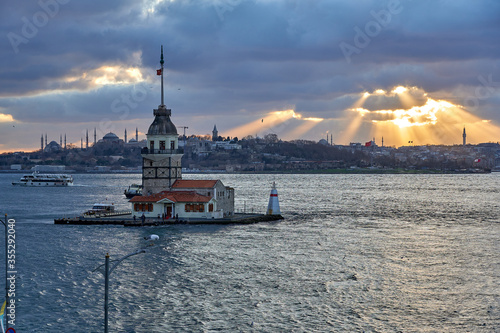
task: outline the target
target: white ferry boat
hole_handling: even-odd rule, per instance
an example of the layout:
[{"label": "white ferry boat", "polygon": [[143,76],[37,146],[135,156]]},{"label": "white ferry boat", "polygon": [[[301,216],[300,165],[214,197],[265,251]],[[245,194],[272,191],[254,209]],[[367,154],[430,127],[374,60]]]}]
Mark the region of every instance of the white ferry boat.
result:
[{"label": "white ferry boat", "polygon": [[27,186],[73,186],[73,178],[71,175],[63,174],[48,174],[32,173],[34,174],[24,175],[22,176],[19,182],[12,182],[12,185]]}]

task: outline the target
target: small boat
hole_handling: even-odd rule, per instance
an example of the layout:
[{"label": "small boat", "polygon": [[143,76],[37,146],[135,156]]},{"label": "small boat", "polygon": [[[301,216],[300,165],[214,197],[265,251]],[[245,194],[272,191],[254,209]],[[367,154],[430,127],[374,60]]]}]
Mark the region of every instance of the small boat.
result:
[{"label": "small boat", "polygon": [[12,182],[12,185],[23,186],[73,186],[73,178],[71,175],[63,174],[41,174],[36,172],[28,175],[23,175],[19,181],[20,182]]},{"label": "small boat", "polygon": [[103,215],[113,213],[115,212],[115,207],[113,204],[109,204],[95,203],[91,209],[83,213],[84,216]]},{"label": "small boat", "polygon": [[142,189],[143,189],[142,185],[135,184],[131,184],[124,192],[124,193],[127,198],[131,198],[135,196],[142,196]]}]

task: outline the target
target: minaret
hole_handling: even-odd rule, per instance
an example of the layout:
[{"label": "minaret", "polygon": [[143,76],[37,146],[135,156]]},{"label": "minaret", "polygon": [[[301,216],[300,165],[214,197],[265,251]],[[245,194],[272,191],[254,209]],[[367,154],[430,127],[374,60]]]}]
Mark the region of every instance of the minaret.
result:
[{"label": "minaret", "polygon": [[43,137],[43,133],[41,136],[41,149],[43,153],[44,144]]},{"label": "minaret", "polygon": [[125,128],[124,135],[124,142],[127,143],[127,131]]},{"label": "minaret", "polygon": [[212,141],[217,141],[218,137],[218,131],[216,127],[216,125],[214,125],[214,128],[212,132],[213,133],[212,136]]},{"label": "minaret", "polygon": [[153,112],[155,117],[147,132],[147,146],[140,151],[143,158],[143,173],[142,177],[143,191],[143,195],[149,195],[170,189],[173,183],[178,179],[182,179],[181,165],[181,161],[183,154],[183,150],[178,148],[178,135],[176,127],[170,119],[171,113],[171,109],[167,109],[164,104],[163,78],[164,70],[163,47],[161,47],[161,69],[156,71],[161,76],[161,104]]},{"label": "minaret", "polygon": [[464,125],[463,134],[463,146],[466,146],[466,132],[465,127]]},{"label": "minaret", "polygon": [[89,145],[88,128],[86,131],[86,149],[88,149]]},{"label": "minaret", "polygon": [[383,148],[384,146],[384,139],[382,135],[382,139],[381,144]]},{"label": "minaret", "polygon": [[65,133],[64,140],[64,149],[66,149],[67,148],[66,143],[66,135]]},{"label": "minaret", "polygon": [[62,148],[63,147],[62,144],[62,134],[60,134],[60,147]]},{"label": "minaret", "polygon": [[94,145],[96,145],[96,128],[94,128]]},{"label": "minaret", "polygon": [[138,143],[138,129],[136,126],[136,137],[135,138]]},{"label": "minaret", "polygon": [[45,134],[45,148],[47,145],[47,134]]},{"label": "minaret", "polygon": [[81,150],[83,150],[83,138],[81,138]]}]

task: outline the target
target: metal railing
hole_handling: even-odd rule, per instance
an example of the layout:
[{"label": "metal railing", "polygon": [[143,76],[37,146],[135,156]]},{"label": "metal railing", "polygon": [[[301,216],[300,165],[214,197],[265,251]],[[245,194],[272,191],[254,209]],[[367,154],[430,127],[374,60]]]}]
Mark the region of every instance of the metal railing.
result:
[{"label": "metal railing", "polygon": [[141,149],[141,154],[183,154],[185,150],[181,149],[162,149],[164,150],[158,149],[149,149],[146,147],[145,147]]}]

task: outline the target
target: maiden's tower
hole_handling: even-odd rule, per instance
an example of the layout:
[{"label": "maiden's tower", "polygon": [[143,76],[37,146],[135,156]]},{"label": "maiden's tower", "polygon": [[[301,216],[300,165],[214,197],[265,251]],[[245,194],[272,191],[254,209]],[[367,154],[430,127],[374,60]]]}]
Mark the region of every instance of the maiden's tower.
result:
[{"label": "maiden's tower", "polygon": [[176,180],[182,178],[181,167],[181,161],[183,154],[183,150],[178,148],[178,135],[176,127],[172,122],[170,118],[171,114],[171,109],[167,109],[164,103],[164,94],[163,83],[164,67],[163,48],[162,46],[160,63],[162,68],[158,72],[161,76],[161,103],[153,113],[155,117],[147,132],[147,146],[141,150],[141,154],[143,159],[142,172],[143,194],[148,195],[160,192],[171,187]]},{"label": "maiden's tower", "polygon": [[147,132],[147,146],[140,151],[143,159],[142,170],[143,195],[131,199],[133,214],[137,216],[144,216],[150,218],[214,219],[233,216],[234,212],[234,189],[226,186],[219,180],[182,180],[181,160],[183,155],[183,150],[178,148],[178,135],[177,130],[171,119],[171,109],[167,109],[164,103],[164,90],[163,83],[164,69],[163,46],[160,61],[161,67],[156,73],[161,76],[161,104],[154,111],[154,119]]}]

